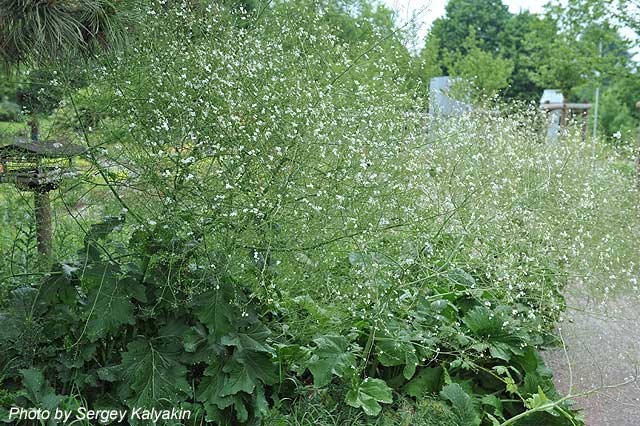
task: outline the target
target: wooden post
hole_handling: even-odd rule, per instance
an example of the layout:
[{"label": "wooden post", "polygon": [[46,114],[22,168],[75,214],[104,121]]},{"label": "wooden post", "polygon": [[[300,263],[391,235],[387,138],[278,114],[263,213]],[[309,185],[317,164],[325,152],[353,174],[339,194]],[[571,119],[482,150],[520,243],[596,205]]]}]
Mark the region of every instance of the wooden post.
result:
[{"label": "wooden post", "polygon": [[582,113],[582,122],[581,133],[581,137],[583,144],[586,140],[587,134],[588,114],[588,109],[584,109]]},{"label": "wooden post", "polygon": [[38,119],[34,113],[28,123],[30,125],[31,131],[31,140],[34,141],[38,141],[39,139],[39,126]]},{"label": "wooden post", "polygon": [[37,187],[34,193],[35,214],[36,224],[37,248],[39,253],[47,257],[51,257],[52,241],[51,216],[51,210],[49,192],[46,187],[41,189]]}]

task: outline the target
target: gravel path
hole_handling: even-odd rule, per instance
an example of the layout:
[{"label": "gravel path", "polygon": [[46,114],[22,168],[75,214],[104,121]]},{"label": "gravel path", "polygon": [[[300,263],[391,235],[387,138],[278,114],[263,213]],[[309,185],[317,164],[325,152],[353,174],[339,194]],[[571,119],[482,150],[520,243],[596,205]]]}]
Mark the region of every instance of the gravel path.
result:
[{"label": "gravel path", "polygon": [[560,391],[564,394],[568,392],[571,381],[571,375],[567,363],[569,359],[573,378],[574,394],[596,389],[602,389],[588,396],[576,399],[576,405],[584,410],[586,426],[640,426],[640,378],[636,381],[623,386],[603,389],[603,386],[609,386],[632,380],[640,369],[640,300],[622,297],[612,298],[603,303],[595,302],[575,289],[567,299],[569,307],[560,329],[567,346],[567,357],[562,349],[549,350],[544,355],[547,364],[553,370],[556,383]]}]

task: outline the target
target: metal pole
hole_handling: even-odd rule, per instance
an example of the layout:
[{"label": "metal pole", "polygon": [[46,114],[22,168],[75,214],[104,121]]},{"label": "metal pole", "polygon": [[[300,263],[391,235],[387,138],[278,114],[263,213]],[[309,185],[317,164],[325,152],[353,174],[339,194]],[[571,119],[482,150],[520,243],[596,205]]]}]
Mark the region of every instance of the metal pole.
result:
[{"label": "metal pole", "polygon": [[[637,140],[638,138],[637,145],[637,153],[635,165],[636,167],[636,186],[639,190],[640,188],[640,128],[639,126]],[[640,101],[636,103],[636,108],[640,110]]]},{"label": "metal pole", "polygon": [[[595,168],[596,144],[597,132],[598,114],[599,100],[600,88],[599,83],[595,90],[595,97],[594,120],[593,128],[592,145],[592,159],[593,165]],[[599,56],[603,55],[602,54],[602,40],[599,41]],[[599,73],[596,69],[596,76],[599,77]]]},{"label": "metal pole", "polygon": [[597,136],[597,130],[598,114],[599,100],[600,88],[598,85],[595,90],[595,100],[594,113],[593,134],[593,139],[595,142],[595,140]]}]

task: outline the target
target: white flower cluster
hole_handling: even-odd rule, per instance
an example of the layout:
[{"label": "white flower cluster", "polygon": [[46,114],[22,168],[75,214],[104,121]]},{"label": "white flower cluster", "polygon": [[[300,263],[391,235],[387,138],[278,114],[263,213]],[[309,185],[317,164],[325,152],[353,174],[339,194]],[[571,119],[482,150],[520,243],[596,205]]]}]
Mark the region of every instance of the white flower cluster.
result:
[{"label": "white flower cluster", "polygon": [[[398,303],[411,298],[416,283],[427,285],[444,272],[425,262],[424,258],[446,259],[448,269],[459,267],[478,276],[474,291],[491,290],[510,302],[534,307],[528,315],[551,315],[560,308],[554,291],[569,278],[582,278],[611,290],[638,277],[636,262],[628,256],[638,250],[638,211],[631,208],[630,179],[617,156],[591,167],[589,148],[569,135],[563,143],[546,146],[539,126],[545,121],[534,112],[509,117],[495,109],[434,121],[420,113],[423,103],[405,90],[392,58],[385,58],[375,46],[360,58],[361,46],[348,44],[325,30],[321,15],[310,16],[304,26],[274,12],[270,18],[242,26],[244,15],[215,6],[195,17],[183,8],[173,10],[173,23],[165,18],[148,38],[153,40],[104,68],[99,76],[113,91],[112,116],[128,130],[123,141],[121,127],[102,129],[107,138],[118,139],[123,148],[108,154],[134,172],[136,183],[121,190],[131,207],[150,216],[148,224],[168,221],[175,236],[198,235],[206,265],[223,264],[236,275],[260,287],[266,282],[290,294],[310,288],[335,303],[347,306],[354,317],[367,315],[363,307],[393,296]],[[347,266],[350,252],[368,254]],[[277,267],[280,272],[266,277],[269,268]],[[144,198],[135,188],[144,188]],[[415,280],[406,280],[410,270]]]}]

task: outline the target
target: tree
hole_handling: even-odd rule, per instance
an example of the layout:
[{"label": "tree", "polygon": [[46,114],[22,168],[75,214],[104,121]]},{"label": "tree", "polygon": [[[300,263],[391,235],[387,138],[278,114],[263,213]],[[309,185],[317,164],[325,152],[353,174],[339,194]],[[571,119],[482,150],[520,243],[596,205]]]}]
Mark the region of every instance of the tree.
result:
[{"label": "tree", "polygon": [[445,59],[451,76],[456,77],[460,77],[462,81],[470,83],[471,87],[470,89],[472,97],[478,99],[493,96],[508,85],[508,80],[513,70],[513,63],[509,60],[480,49],[474,32],[472,31],[463,44],[461,49],[451,52],[445,52]]},{"label": "tree", "polygon": [[520,13],[513,15],[508,22],[504,32],[500,38],[500,51],[504,57],[511,60],[513,64],[513,72],[509,80],[509,85],[504,91],[504,96],[510,99],[535,100],[539,99],[543,88],[531,79],[531,74],[534,70],[536,65],[529,60],[529,47],[526,42],[527,36],[532,30],[537,20],[537,16],[526,11]]},{"label": "tree", "polygon": [[421,94],[426,97],[428,93],[429,89],[430,80],[434,77],[443,75],[442,65],[441,64],[438,57],[440,53],[440,42],[434,35],[427,38],[424,48],[421,51],[415,63],[415,71],[416,79],[420,81]]},{"label": "tree", "polygon": [[108,0],[81,0],[70,2],[30,0],[0,0],[0,58],[6,66],[14,66],[19,63],[49,63],[67,57],[71,54],[88,54],[113,47],[121,41],[124,33],[123,17],[126,15],[116,8],[116,3]]},{"label": "tree", "polygon": [[618,7],[613,8],[614,14],[630,28],[634,30],[636,34],[640,35],[640,0],[618,0],[616,6]]},{"label": "tree", "polygon": [[473,31],[477,39],[477,46],[482,50],[495,53],[501,50],[500,39],[506,28],[511,15],[506,5],[500,0],[450,0],[445,9],[445,16],[434,21],[431,34],[439,39],[443,49],[450,51],[460,50],[462,45],[461,53],[466,53],[463,45]]},{"label": "tree", "polygon": [[[0,0],[0,60],[8,71],[16,70],[21,63],[33,66],[44,65],[56,65],[60,68],[71,55],[89,56],[98,50],[105,50],[117,45],[124,33],[123,16],[110,0],[78,0],[73,2],[29,0]],[[35,189],[34,193],[37,219],[36,230],[39,251],[46,256],[51,255],[51,221],[48,191]],[[39,131],[37,115],[33,113],[30,123],[32,139],[37,140]]]},{"label": "tree", "polygon": [[[445,59],[445,52],[460,52],[461,56],[467,53],[465,42],[472,33],[475,39],[474,48],[490,54],[482,55],[486,61],[492,56],[510,60],[512,65],[512,75],[508,76],[508,85],[503,92],[504,96],[511,99],[522,99],[529,100],[538,98],[542,90],[530,76],[533,66],[529,60],[526,39],[528,33],[532,31],[532,27],[537,20],[536,16],[527,12],[512,15],[501,1],[452,0],[447,6],[445,16],[435,21],[427,40],[436,39],[441,45],[437,57],[439,62],[446,73],[452,74]],[[479,61],[479,51],[475,50],[474,54]]]},{"label": "tree", "polygon": [[537,21],[527,39],[527,43],[530,47],[530,59],[537,67],[529,74],[536,83],[547,87],[552,86],[560,88],[566,100],[570,98],[573,89],[591,80],[602,80],[619,72],[626,73],[628,61],[628,47],[618,34],[618,26],[607,12],[607,2],[600,0],[570,0],[565,4],[548,4],[544,18]]}]

